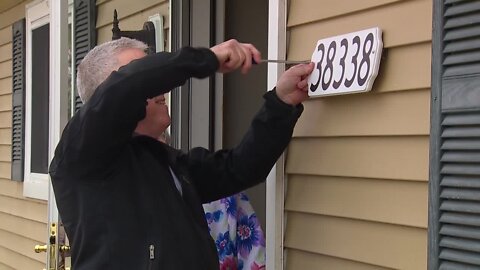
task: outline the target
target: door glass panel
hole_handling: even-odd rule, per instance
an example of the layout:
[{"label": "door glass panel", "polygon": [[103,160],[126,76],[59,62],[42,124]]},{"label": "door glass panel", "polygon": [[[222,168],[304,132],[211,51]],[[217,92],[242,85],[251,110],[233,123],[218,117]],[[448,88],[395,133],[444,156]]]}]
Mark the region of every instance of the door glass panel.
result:
[{"label": "door glass panel", "polygon": [[32,106],[31,115],[32,119],[31,124],[31,172],[36,173],[46,174],[48,170],[48,149],[49,127],[49,23],[32,31]]}]

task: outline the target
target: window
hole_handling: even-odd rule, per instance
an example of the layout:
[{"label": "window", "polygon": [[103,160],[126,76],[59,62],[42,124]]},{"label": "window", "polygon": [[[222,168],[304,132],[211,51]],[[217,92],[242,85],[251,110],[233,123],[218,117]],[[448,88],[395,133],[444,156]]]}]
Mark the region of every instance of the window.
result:
[{"label": "window", "polygon": [[[24,183],[24,196],[29,197],[46,200],[48,197],[48,175],[49,155],[51,148],[52,128],[58,126],[54,124],[56,111],[52,114],[52,108],[55,108],[51,93],[50,76],[51,59],[50,54],[50,9],[48,0],[39,0],[26,5],[26,64],[25,77],[26,81],[25,100],[25,121],[24,128],[25,132]],[[69,91],[69,97],[72,90],[70,82],[69,87],[63,91]],[[72,8],[70,4],[69,13],[69,18],[71,18],[71,13]],[[71,30],[71,19],[70,20],[69,27]],[[70,103],[62,107],[69,107]],[[68,114],[72,110],[68,110]]]},{"label": "window", "polygon": [[48,1],[43,0],[34,2],[26,6],[26,78],[25,113],[25,150],[24,195],[30,197],[41,199],[47,199],[48,187],[48,177],[47,173],[48,161],[48,141],[49,117],[48,113],[49,103],[49,12]]}]

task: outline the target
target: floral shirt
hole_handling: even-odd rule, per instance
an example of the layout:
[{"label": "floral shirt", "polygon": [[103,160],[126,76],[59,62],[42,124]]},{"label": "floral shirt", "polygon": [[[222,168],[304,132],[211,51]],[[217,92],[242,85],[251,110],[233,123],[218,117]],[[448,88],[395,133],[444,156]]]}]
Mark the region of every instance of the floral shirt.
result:
[{"label": "floral shirt", "polygon": [[205,216],[209,227],[210,233],[214,240],[216,245],[220,262],[220,270],[254,270],[265,269],[265,240],[263,232],[247,196],[243,193],[239,193],[229,197],[203,205],[205,212]]}]

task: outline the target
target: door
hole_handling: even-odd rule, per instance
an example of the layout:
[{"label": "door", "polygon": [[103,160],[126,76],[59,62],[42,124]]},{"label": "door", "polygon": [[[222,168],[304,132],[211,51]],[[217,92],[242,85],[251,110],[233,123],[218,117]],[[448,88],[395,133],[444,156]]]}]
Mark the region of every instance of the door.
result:
[{"label": "door", "polygon": [[[72,7],[73,1],[53,1],[44,0],[33,2],[27,9],[27,29],[28,29],[28,16],[30,9],[40,11],[44,14],[43,19],[45,23],[40,27],[32,27],[30,44],[28,40],[29,31],[27,30],[27,45],[31,48],[32,56],[31,74],[30,81],[31,89],[27,91],[27,124],[26,139],[31,145],[26,147],[26,151],[31,157],[26,159],[26,173],[35,176],[41,176],[46,186],[45,190],[46,198],[48,202],[48,227],[45,244],[35,246],[35,252],[46,252],[47,257],[46,269],[53,270],[70,269],[68,240],[65,235],[58,213],[52,188],[48,177],[48,165],[52,158],[61,133],[72,113],[72,77],[72,57],[68,57],[72,49]],[[44,67],[37,66],[36,62],[43,63]],[[43,52],[37,52],[39,47],[44,48]],[[43,135],[38,142],[40,131]]]}]

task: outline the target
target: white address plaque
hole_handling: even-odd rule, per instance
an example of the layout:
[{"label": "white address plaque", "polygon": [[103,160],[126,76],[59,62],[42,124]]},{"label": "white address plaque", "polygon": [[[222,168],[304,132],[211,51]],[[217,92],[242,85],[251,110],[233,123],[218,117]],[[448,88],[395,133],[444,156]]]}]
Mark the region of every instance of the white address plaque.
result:
[{"label": "white address plaque", "polygon": [[309,96],[323,96],[370,91],[377,76],[382,53],[383,43],[380,29],[376,27],[360,31],[319,40],[312,55],[311,61],[315,64],[315,68],[309,78],[308,83]]}]

